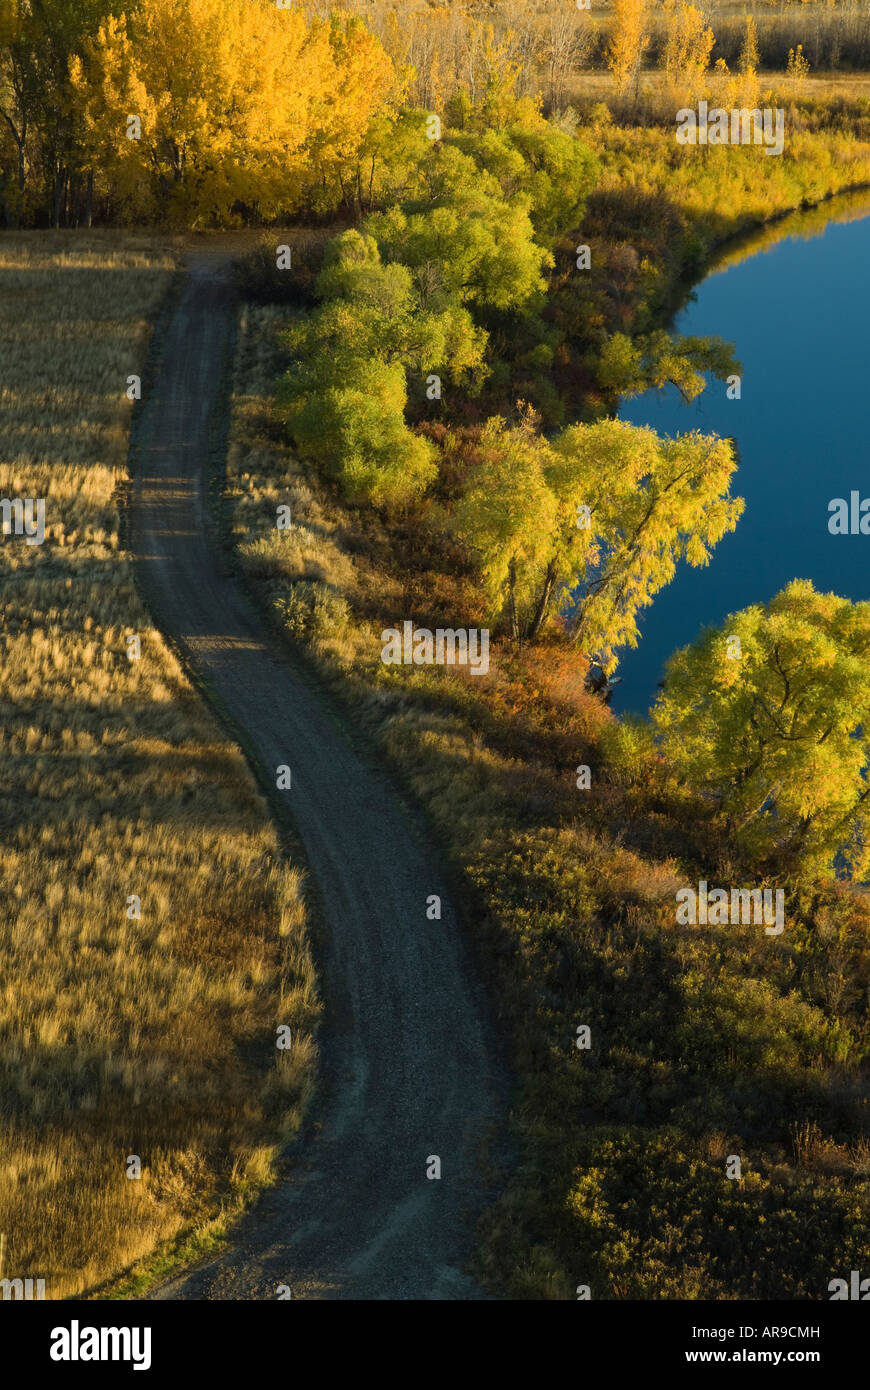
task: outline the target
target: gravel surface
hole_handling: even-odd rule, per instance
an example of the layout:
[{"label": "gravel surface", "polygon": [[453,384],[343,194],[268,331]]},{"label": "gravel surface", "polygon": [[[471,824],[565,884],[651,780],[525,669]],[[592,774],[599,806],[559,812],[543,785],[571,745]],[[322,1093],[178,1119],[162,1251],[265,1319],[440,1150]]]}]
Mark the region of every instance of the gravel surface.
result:
[{"label": "gravel surface", "polygon": [[[211,421],[222,407],[222,378],[234,313],[227,254],[193,253],[180,297],[164,335],[158,378],[146,394],[136,431],[136,474],[130,500],[130,539],[138,583],[157,625],[172,640],[232,727],[260,775],[274,787],[277,766],[290,765],[293,789],[281,793],[318,894],[323,941],[318,953],[327,1019],[322,1041],[322,1086],[311,1126],[291,1161],[289,1175],[262,1197],[236,1228],[229,1251],[151,1294],[164,1299],[276,1299],[279,1285],[288,1285],[292,1297],[360,1299],[474,1299],[483,1296],[463,1271],[473,1245],[473,1220],[484,1199],[480,1160],[488,1138],[504,1119],[504,1086],[486,1006],[438,869],[438,859],[377,764],[346,737],[328,699],[280,647],[222,564],[209,540],[205,496]],[[442,921],[426,920],[426,899],[435,892],[442,897]],[[441,1180],[426,1177],[431,1155],[441,1158]]]}]

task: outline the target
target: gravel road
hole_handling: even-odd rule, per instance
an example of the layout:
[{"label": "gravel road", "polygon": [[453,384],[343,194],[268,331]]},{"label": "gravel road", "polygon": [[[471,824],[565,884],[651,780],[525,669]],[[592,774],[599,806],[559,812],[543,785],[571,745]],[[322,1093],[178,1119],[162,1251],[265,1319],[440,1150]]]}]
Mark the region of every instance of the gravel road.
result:
[{"label": "gravel road", "polygon": [[[481,1147],[503,1118],[504,1088],[485,1003],[438,869],[438,856],[409,818],[384,772],[346,737],[328,699],[282,649],[217,557],[208,537],[206,478],[211,424],[221,407],[222,376],[234,313],[227,255],[194,254],[162,342],[158,376],[140,410],[128,528],[138,584],[158,627],[173,640],[272,787],[280,764],[292,769],[292,789],[282,794],[318,893],[322,917],[321,982],[328,1012],[323,1044],[323,1085],[310,1131],[293,1159],[290,1173],[238,1224],[229,1251],[153,1292],[164,1299],[270,1299],[286,1284],[294,1298],[383,1299],[474,1299],[483,1296],[463,1271],[473,1244],[473,1220],[484,1198],[479,1166]],[[426,898],[435,892],[442,897],[442,921],[427,921]],[[441,1180],[426,1178],[429,1156],[441,1158]]]}]

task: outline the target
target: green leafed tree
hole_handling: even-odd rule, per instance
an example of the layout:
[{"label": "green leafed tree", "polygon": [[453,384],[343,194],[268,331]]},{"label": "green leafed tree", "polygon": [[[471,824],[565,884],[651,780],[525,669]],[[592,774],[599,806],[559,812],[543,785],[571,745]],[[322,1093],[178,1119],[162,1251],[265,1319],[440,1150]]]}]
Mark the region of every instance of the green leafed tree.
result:
[{"label": "green leafed tree", "polygon": [[525,194],[506,200],[495,176],[480,169],[472,158],[446,145],[435,150],[424,168],[425,190],[417,199],[368,218],[364,227],[375,238],[385,259],[397,260],[439,285],[443,293],[479,310],[518,310],[547,287],[543,272],[554,264],[550,253],[536,242],[529,213],[530,201]]},{"label": "green leafed tree", "polygon": [[301,455],[314,461],[324,472],[336,478],[349,499],[387,505],[403,503],[426,488],[437,472],[433,445],[407,428],[408,376],[412,373],[420,383],[432,371],[473,391],[481,379],[486,336],[462,306],[425,293],[412,269],[399,263],[382,264],[375,239],[353,229],[330,241],[316,288],[320,303],[288,336],[293,358],[279,397],[286,425]]},{"label": "green leafed tree", "polygon": [[375,238],[351,229],[329,242],[315,291],[322,302],[312,319],[309,336],[314,357],[327,353],[331,361],[314,366],[335,372],[348,353],[366,356],[377,355],[389,362],[398,362],[419,375],[433,371],[473,392],[479,385],[484,368],[485,331],[477,327],[466,310],[421,272],[398,262],[382,264]]},{"label": "green leafed tree", "polygon": [[433,445],[408,429],[404,421],[407,393],[404,369],[397,363],[389,364],[376,357],[347,357],[339,370],[322,374],[320,378],[304,377],[301,383],[290,378],[281,400],[284,419],[301,457],[313,461],[326,475],[335,477],[348,501],[393,506],[406,502],[426,488],[437,472]]},{"label": "green leafed tree", "polygon": [[708,564],[712,547],[727,533],[734,530],[743,509],[743,500],[730,497],[730,485],[737,464],[731,442],[696,431],[671,439],[614,419],[590,425],[569,427],[553,444],[558,461],[549,476],[561,497],[589,505],[594,542],[582,577],[574,589],[577,604],[571,623],[574,638],[587,652],[596,653],[607,674],[617,666],[616,647],[638,645],[637,614],[673,579],[678,561],[696,567]]},{"label": "green leafed tree", "polygon": [[621,333],[612,334],[602,346],[594,363],[595,377],[604,389],[623,398],[636,395],[648,389],[662,387],[668,384],[676,386],[685,401],[690,402],[705,389],[704,372],[708,371],[721,381],[741,369],[731,346],[718,337],[680,336],[673,337],[663,329],[633,339]]},{"label": "green leafed tree", "polygon": [[503,619],[516,640],[536,634],[544,615],[536,620],[537,609],[546,607],[545,578],[553,551],[554,538],[559,532],[559,503],[547,480],[547,467],[552,458],[551,449],[530,418],[513,430],[499,417],[491,418],[482,430],[478,451],[479,461],[454,511],[451,522],[455,534],[477,555],[491,611]]},{"label": "green leafed tree", "polygon": [[473,469],[451,519],[457,535],[478,556],[492,612],[521,640],[534,640],[552,613],[570,608],[569,626],[573,639],[609,673],[617,666],[617,648],[638,644],[637,615],[673,577],[680,559],[696,566],[708,563],[711,547],[737,524],[743,503],[728,494],[736,462],[730,442],[695,432],[676,439],[659,438],[652,430],[613,420],[571,427],[548,443],[529,420],[511,430],[502,419],[493,419],[482,432],[480,465]]},{"label": "green leafed tree", "polygon": [[550,242],[558,237],[571,236],[580,225],[588,198],[599,172],[598,161],[592,152],[572,135],[560,130],[533,112],[527,112],[526,123],[512,125],[504,130],[449,134],[448,140],[498,180],[503,196],[511,198],[521,195],[527,199],[530,215],[538,238]]},{"label": "green leafed tree", "polygon": [[304,184],[304,204],[316,212],[329,214],[341,206],[356,219],[380,207],[389,206],[418,194],[421,186],[420,170],[432,150],[432,142],[427,136],[428,112],[389,105],[374,114],[352,156],[342,161],[335,160],[328,170],[313,169]]},{"label": "green leafed tree", "polygon": [[802,878],[833,872],[838,860],[855,878],[866,879],[870,864],[867,769],[870,764],[870,602],[855,603],[835,595],[817,593],[809,580],[795,580],[767,604],[753,606],[729,617],[721,627],[705,629],[695,643],[675,654],[668,666],[664,689],[651,713],[666,757],[691,785],[716,800],[728,831],[753,861]]}]

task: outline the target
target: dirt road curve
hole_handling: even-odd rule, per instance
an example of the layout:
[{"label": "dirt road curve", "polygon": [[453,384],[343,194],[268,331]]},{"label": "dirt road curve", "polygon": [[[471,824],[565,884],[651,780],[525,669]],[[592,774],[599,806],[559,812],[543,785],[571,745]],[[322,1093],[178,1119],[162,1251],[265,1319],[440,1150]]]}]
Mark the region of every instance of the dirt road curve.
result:
[{"label": "dirt road curve", "polygon": [[[240,1225],[231,1252],[156,1291],[155,1298],[268,1299],[285,1283],[296,1297],[375,1299],[459,1299],[481,1297],[462,1269],[472,1243],[470,1221],[480,1204],[477,1151],[499,1109],[499,1077],[485,1012],[432,851],[412,829],[388,783],[352,749],[322,697],[278,651],[252,607],[217,564],[206,536],[203,476],[233,312],[226,259],[194,254],[181,298],[166,332],[159,375],[140,416],[129,528],[138,582],[158,627],[175,639],[194,671],[204,678],[272,785],[280,763],[292,769],[292,790],[283,794],[321,897],[326,945],[321,967],[329,1017],[324,1049],[325,1088],[315,1129],[289,1179],[269,1193]],[[443,921],[426,920],[426,897],[442,895]],[[429,1155],[441,1157],[441,1180],[425,1176]]]}]

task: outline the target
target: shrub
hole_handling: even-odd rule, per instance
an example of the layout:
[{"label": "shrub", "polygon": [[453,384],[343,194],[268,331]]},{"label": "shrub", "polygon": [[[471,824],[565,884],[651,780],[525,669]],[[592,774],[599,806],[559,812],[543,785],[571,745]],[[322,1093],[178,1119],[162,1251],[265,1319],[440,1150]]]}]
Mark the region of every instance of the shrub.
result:
[{"label": "shrub", "polygon": [[348,626],[350,614],[347,602],[343,596],[321,582],[302,580],[292,586],[288,594],[275,600],[275,605],[289,633],[299,641],[310,641],[316,645],[332,639],[340,639],[344,634]]}]

